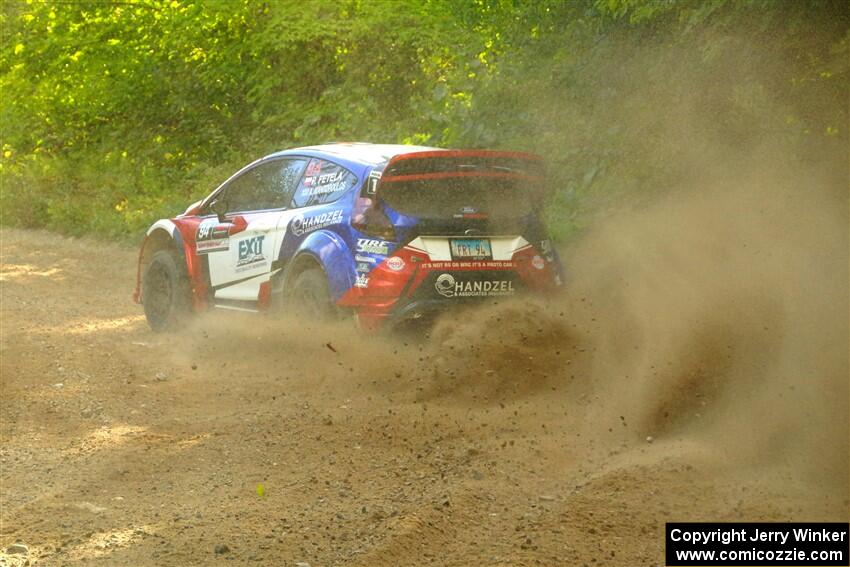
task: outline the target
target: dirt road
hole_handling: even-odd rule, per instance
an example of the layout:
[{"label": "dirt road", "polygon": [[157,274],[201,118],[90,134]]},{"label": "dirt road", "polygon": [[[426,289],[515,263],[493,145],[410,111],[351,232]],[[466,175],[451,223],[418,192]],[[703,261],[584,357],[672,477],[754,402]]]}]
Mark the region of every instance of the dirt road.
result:
[{"label": "dirt road", "polygon": [[[282,565],[663,565],[663,522],[679,520],[847,520],[845,400],[832,409],[819,400],[846,392],[846,361],[832,355],[829,341],[818,341],[821,381],[796,371],[775,390],[765,379],[793,336],[786,309],[780,317],[767,299],[739,304],[723,289],[723,301],[739,314],[733,325],[704,304],[698,312],[673,307],[678,296],[693,304],[692,295],[663,293],[670,312],[652,307],[649,319],[629,318],[625,305],[583,293],[580,281],[565,304],[514,303],[489,306],[438,325],[429,340],[418,343],[358,337],[350,329],[226,313],[204,316],[182,336],[152,334],[131,297],[136,251],[94,241],[68,239],[47,233],[2,230],[2,474],[0,547],[20,542],[29,547],[27,555],[0,552],[0,565]],[[606,281],[639,297],[643,289],[605,270]],[[648,332],[642,321],[668,317],[665,336]],[[839,455],[834,460],[808,454],[823,442]],[[734,376],[751,376],[746,391],[728,387]],[[765,426],[767,415],[782,415],[782,424]],[[781,401],[807,389],[815,388],[789,405]],[[734,403],[742,398],[751,400],[741,412]],[[758,323],[740,325],[754,311]]]}]

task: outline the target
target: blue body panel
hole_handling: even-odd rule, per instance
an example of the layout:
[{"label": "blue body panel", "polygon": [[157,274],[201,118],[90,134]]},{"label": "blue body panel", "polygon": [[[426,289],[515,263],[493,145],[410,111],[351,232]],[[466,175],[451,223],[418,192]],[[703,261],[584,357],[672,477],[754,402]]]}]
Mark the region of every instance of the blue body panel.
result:
[{"label": "blue body panel", "polygon": [[[372,261],[368,263],[371,268],[382,262],[386,255],[358,250],[358,242],[361,238],[371,241],[375,238],[362,234],[351,226],[350,220],[356,198],[373,167],[318,151],[297,150],[280,152],[268,156],[263,160],[289,156],[303,156],[322,159],[336,163],[351,171],[357,178],[357,183],[336,201],[328,204],[309,208],[309,212],[298,216],[290,222],[285,233],[278,258],[279,264],[283,266],[289,265],[293,259],[307,254],[321,265],[328,279],[329,289],[332,299],[336,301],[357,282],[357,276],[368,272],[362,269],[364,262],[358,262],[357,258],[369,257]],[[298,219],[318,217],[325,214],[339,215],[339,221],[329,226],[298,235],[298,230],[293,230],[293,223]],[[397,242],[387,243],[388,254],[396,248]],[[415,225],[415,220],[411,219],[410,226]]]},{"label": "blue body panel", "polygon": [[320,264],[327,275],[329,289],[332,299],[337,300],[349,289],[354,285],[356,278],[355,265],[351,251],[339,229],[318,230],[297,241],[295,237],[291,236],[284,239],[284,245],[281,249],[281,262],[287,262],[294,257],[306,254],[310,256]]}]

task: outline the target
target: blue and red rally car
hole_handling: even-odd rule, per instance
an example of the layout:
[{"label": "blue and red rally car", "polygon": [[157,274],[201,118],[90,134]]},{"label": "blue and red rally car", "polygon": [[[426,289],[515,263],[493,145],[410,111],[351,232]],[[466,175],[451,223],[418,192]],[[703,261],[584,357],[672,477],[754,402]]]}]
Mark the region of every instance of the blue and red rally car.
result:
[{"label": "blue and red rally car", "polygon": [[156,331],[176,329],[192,314],[212,307],[248,311],[292,309],[325,317],[344,312],[353,313],[364,327],[372,328],[426,316],[454,304],[513,295],[524,290],[551,291],[561,285],[561,267],[543,226],[539,210],[546,191],[541,158],[523,153],[355,143],[339,143],[293,149],[275,153],[245,166],[209,195],[173,219],[159,220],[150,227],[141,248],[134,299],[142,304],[150,327]]}]

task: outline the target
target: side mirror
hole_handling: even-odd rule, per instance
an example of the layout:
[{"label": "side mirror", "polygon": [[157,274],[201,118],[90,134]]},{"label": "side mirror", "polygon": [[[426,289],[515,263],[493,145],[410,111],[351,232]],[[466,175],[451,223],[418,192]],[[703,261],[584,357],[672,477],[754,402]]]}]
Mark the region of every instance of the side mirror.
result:
[{"label": "side mirror", "polygon": [[225,216],[228,211],[228,205],[226,200],[222,198],[219,198],[212,201],[209,207],[211,211],[217,215],[219,222],[225,222]]}]

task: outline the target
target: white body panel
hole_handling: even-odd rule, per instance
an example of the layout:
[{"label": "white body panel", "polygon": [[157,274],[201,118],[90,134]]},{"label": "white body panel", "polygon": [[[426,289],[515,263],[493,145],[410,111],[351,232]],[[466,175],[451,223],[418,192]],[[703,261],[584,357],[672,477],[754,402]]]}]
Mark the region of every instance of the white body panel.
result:
[{"label": "white body panel", "polygon": [[[423,236],[415,239],[408,244],[409,248],[421,250],[426,253],[432,261],[452,261],[449,236]],[[516,236],[486,236],[479,237],[490,241],[493,261],[508,261],[512,259],[514,253],[523,248],[527,247],[529,244],[524,238]],[[467,238],[480,238],[474,235]],[[454,236],[450,238],[465,238]]]},{"label": "white body panel", "polygon": [[210,272],[210,282],[215,289],[214,298],[219,299],[227,299],[249,301],[257,301],[259,293],[259,285],[270,279],[272,262],[278,257],[286,223],[281,223],[282,217],[293,214],[285,211],[246,213],[232,217],[241,216],[247,223],[246,229],[230,236],[227,249],[207,252]]},{"label": "white body panel", "polygon": [[170,220],[166,219],[162,219],[157,221],[147,230],[146,235],[149,235],[158,229],[162,229],[167,231],[173,237],[177,229],[175,224]]},{"label": "white body panel", "polygon": [[259,294],[260,285],[272,277],[272,263],[279,258],[281,249],[287,230],[292,230],[295,236],[301,236],[313,231],[343,221],[343,208],[327,209],[324,204],[295,209],[241,214],[247,222],[246,229],[230,237],[228,249],[208,253],[211,283],[215,289],[214,298],[219,299],[250,301],[257,301]]}]

